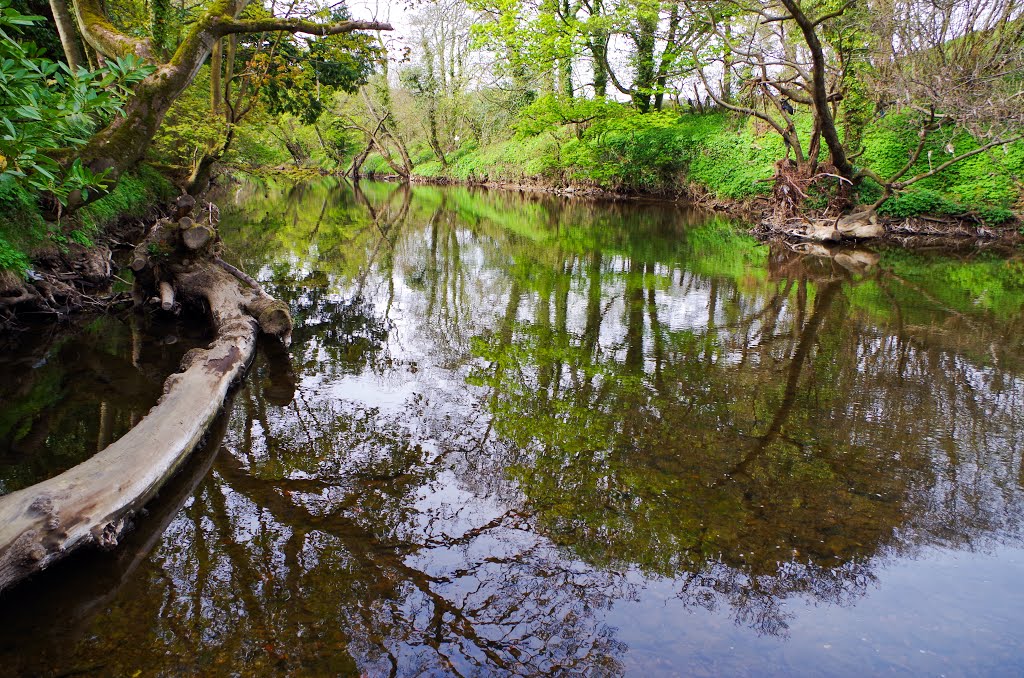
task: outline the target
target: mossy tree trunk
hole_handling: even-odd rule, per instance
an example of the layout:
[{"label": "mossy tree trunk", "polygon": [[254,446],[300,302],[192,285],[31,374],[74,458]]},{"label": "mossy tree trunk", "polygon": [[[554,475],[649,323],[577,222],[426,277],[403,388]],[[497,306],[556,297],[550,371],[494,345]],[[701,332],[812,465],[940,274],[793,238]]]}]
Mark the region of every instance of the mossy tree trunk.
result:
[{"label": "mossy tree trunk", "polygon": [[159,58],[160,46],[154,46],[149,39],[130,36],[114,26],[106,15],[100,0],[74,0],[74,8],[84,39],[99,53],[110,58],[133,54],[156,66],[155,71],[138,85],[123,113],[91,138],[81,153],[82,161],[93,171],[108,170],[114,182],[125,171],[134,167],[144,156],[171,105],[191,83],[219,40],[224,37],[240,34],[275,32],[333,35],[360,30],[391,30],[391,24],[373,21],[347,21],[320,23],[298,19],[269,18],[241,21],[238,17],[250,0],[216,0],[186,31],[173,55],[165,62]]}]

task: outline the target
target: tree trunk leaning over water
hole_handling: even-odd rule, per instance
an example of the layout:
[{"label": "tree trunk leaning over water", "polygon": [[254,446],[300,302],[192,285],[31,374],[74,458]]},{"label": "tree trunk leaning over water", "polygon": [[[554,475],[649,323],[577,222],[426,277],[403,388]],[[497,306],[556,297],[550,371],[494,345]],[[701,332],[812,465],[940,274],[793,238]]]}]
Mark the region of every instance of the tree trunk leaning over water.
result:
[{"label": "tree trunk leaning over water", "polygon": [[180,45],[169,61],[162,63],[149,38],[136,38],[120,31],[109,21],[100,0],[74,0],[74,7],[83,39],[99,53],[107,57],[136,56],[155,66],[156,70],[139,84],[121,116],[116,116],[110,124],[91,138],[81,153],[82,162],[94,172],[108,171],[115,182],[123,172],[137,165],[150,145],[171,105],[191,83],[201,67],[206,62],[218,40],[231,35],[271,32],[299,33],[326,36],[365,30],[392,30],[391,24],[374,21],[344,21],[325,23],[296,19],[269,18],[252,20],[237,19],[250,0],[216,0],[187,30]]},{"label": "tree trunk leaning over water", "polygon": [[90,544],[108,548],[115,546],[134,515],[178,469],[201,440],[220,410],[230,387],[243,374],[253,354],[259,329],[287,342],[293,325],[285,305],[266,294],[253,280],[219,259],[215,228],[215,207],[195,219],[183,215],[178,221],[160,220],[137,251],[133,267],[144,289],[137,289],[136,299],[152,298],[163,287],[164,301],[175,307],[183,301],[200,302],[207,307],[217,335],[207,349],[192,349],[182,360],[182,372],[167,377],[162,398],[134,428],[90,459],[53,478],[0,498],[0,590],[47,567],[80,547]]}]

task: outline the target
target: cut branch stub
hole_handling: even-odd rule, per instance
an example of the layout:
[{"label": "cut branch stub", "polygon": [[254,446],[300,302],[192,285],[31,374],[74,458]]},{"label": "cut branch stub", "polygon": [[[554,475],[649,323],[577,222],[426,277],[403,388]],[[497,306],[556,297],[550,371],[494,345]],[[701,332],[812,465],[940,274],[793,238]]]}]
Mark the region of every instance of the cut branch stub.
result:
[{"label": "cut branch stub", "polygon": [[143,270],[149,264],[149,259],[145,252],[141,250],[137,247],[134,253],[132,261],[130,263],[130,268],[137,273]]},{"label": "cut branch stub", "polygon": [[161,307],[164,311],[171,311],[174,305],[174,291],[173,286],[168,282],[164,281],[159,284],[160,293]]},{"label": "cut branch stub", "polygon": [[[213,228],[204,224],[191,224],[191,219],[186,218],[179,222],[182,229],[181,234],[183,244],[191,251],[198,251],[214,240],[216,232]],[[189,227],[185,226],[185,221],[189,221]]]},{"label": "cut branch stub", "polygon": [[292,322],[287,304],[281,301],[268,296],[262,296],[248,305],[247,310],[256,318],[261,330],[266,333],[278,337],[286,337],[292,331]]}]

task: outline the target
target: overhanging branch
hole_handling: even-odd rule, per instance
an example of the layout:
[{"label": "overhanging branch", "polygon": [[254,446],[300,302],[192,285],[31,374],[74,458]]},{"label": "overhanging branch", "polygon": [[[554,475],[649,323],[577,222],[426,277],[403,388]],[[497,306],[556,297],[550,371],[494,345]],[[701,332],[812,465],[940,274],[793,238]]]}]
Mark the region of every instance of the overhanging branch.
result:
[{"label": "overhanging branch", "polygon": [[282,32],[299,33],[322,36],[342,34],[360,30],[368,30],[389,31],[393,30],[392,24],[386,22],[353,20],[330,23],[319,23],[311,21],[298,19],[285,19],[267,18],[269,19],[220,21],[211,29],[219,37],[232,34],[242,34],[266,32]]},{"label": "overhanging branch", "polygon": [[80,32],[87,43],[100,54],[109,57],[121,57],[132,55],[140,57],[149,61],[154,61],[150,40],[132,37],[122,32],[111,23],[101,5],[100,0],[76,0],[72,3]]}]

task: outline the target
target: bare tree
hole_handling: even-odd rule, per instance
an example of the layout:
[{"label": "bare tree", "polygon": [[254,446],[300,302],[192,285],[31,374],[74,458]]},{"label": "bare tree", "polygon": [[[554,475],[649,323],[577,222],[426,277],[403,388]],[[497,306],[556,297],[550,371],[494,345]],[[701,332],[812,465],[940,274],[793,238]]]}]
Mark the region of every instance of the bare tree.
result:
[{"label": "bare tree", "polygon": [[[798,175],[804,179],[818,174],[818,157],[822,142],[826,145],[834,172],[851,185],[856,175],[836,126],[837,105],[844,97],[849,59],[842,48],[825,40],[823,26],[836,23],[853,3],[849,1],[833,12],[816,11],[813,15],[794,0],[763,3],[738,1],[726,3],[724,12],[710,11],[707,37],[693,52],[699,64],[696,73],[709,95],[719,106],[760,119],[781,135],[789,152],[793,153]],[[808,106],[813,114],[813,128],[806,143],[801,139],[794,121],[794,104]],[[730,101],[723,91],[735,79],[739,81],[744,95],[740,101]],[[723,71],[721,89],[713,86],[707,67],[716,67]],[[690,12],[697,16],[706,15],[706,8],[689,5]]]}]

